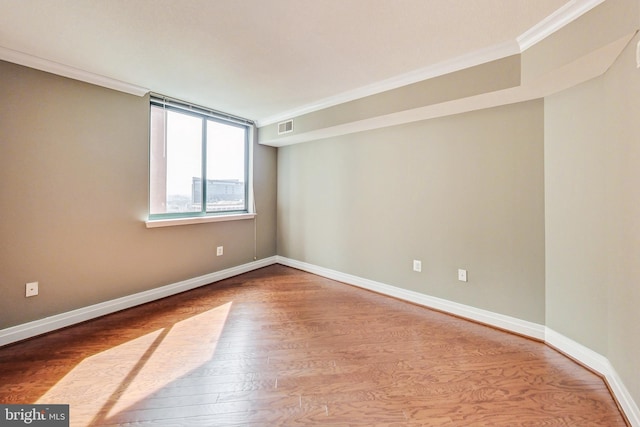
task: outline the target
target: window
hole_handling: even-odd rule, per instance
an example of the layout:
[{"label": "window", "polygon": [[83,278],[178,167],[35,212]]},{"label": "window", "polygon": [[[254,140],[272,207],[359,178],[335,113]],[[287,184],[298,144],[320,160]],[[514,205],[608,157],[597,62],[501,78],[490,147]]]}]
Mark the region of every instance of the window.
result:
[{"label": "window", "polygon": [[165,98],[152,97],[150,109],[150,205],[149,220],[216,216],[249,212],[248,166],[249,162],[249,138],[251,122]]}]

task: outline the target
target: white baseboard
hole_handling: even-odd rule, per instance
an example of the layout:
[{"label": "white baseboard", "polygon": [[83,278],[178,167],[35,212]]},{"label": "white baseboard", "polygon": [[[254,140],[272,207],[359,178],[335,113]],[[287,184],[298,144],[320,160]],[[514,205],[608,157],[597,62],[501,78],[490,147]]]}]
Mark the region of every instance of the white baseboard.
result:
[{"label": "white baseboard", "polygon": [[274,256],[216,272],[127,296],[89,306],[4,329],[0,330],[0,346],[26,339],[108,314],[166,297],[228,278],[276,263],[276,257]]},{"label": "white baseboard", "polygon": [[278,255],[277,259],[278,263],[362,288],[438,310],[506,330],[542,341],[545,339],[545,329],[543,325],[523,320],[462,304],[393,286],[367,279],[284,257]]},{"label": "white baseboard", "polygon": [[542,341],[566,354],[603,376],[632,426],[640,427],[640,410],[615,370],[607,358],[592,350],[542,325],[462,304],[408,290],[303,262],[280,256],[274,256],[231,268],[120,298],[74,310],[31,322],[0,330],[0,346],[15,342],[98,317],[179,293],[277,263],[345,283],[462,317]]},{"label": "white baseboard", "polygon": [[604,377],[617,400],[632,426],[636,427],[640,427],[640,410],[619,376],[607,358],[594,351],[547,327],[545,331],[545,342],[549,345],[555,348],[593,370]]},{"label": "white baseboard", "polygon": [[312,273],[324,277],[373,291],[386,295],[452,314],[542,341],[564,353],[603,376],[622,409],[633,427],[640,427],[640,410],[615,370],[607,358],[592,350],[542,325],[495,313],[485,310],[407,290],[367,279],[284,257],[276,256],[277,263]]},{"label": "white baseboard", "polygon": [[593,370],[600,373],[606,370],[609,363],[607,358],[592,350],[572,340],[548,327],[545,327],[545,342],[551,346],[561,351],[567,355]]}]

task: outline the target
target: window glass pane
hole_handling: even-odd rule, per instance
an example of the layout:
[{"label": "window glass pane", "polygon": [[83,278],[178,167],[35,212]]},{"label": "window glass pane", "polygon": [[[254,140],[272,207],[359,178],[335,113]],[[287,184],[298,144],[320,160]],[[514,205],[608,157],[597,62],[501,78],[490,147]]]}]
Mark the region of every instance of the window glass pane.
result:
[{"label": "window glass pane", "polygon": [[156,98],[151,100],[150,147],[150,219],[199,216],[206,214],[215,214],[240,212],[248,212],[247,197],[249,183],[247,182],[249,153],[247,144],[248,126],[211,116],[209,111],[197,107],[166,103],[164,99]]},{"label": "window glass pane", "polygon": [[224,124],[211,120],[207,120],[207,212],[216,212],[246,210],[246,193],[245,189],[246,173],[246,128]]},{"label": "window glass pane", "polygon": [[166,213],[201,212],[202,182],[202,122],[201,118],[156,107],[152,107],[151,124],[151,176],[150,185],[152,214]]}]

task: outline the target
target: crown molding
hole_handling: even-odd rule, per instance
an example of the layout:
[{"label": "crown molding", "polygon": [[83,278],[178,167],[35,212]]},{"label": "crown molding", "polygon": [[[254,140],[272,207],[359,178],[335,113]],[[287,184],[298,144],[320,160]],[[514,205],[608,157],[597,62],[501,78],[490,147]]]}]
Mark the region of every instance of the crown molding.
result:
[{"label": "crown molding", "polygon": [[[572,0],[521,35],[515,40],[511,40],[479,50],[448,60],[352,90],[348,91],[272,116],[258,120],[257,125],[261,127],[344,103],[418,82],[458,71],[512,55],[521,53],[528,49],[605,1],[606,0]],[[52,61],[0,46],[0,59],[32,68],[138,96],[145,96],[149,89]]]},{"label": "crown molding", "polygon": [[73,67],[17,51],[0,46],[0,59],[9,62],[25,66],[47,72],[92,84],[122,92],[138,96],[143,96],[150,91],[145,88]]},{"label": "crown molding", "polygon": [[517,39],[521,52],[526,50],[575,20],[587,12],[604,2],[604,0],[572,0],[521,35]]},{"label": "crown molding", "polygon": [[572,0],[514,40],[508,41],[482,49],[420,69],[384,80],[353,90],[345,92],[272,116],[261,119],[257,121],[258,128],[344,103],[432,78],[475,66],[512,55],[519,54],[575,20],[587,12],[604,2],[606,0]]},{"label": "crown molding", "polygon": [[520,53],[519,45],[514,41],[507,41],[444,61],[365,86],[338,94],[273,116],[267,117],[257,121],[258,127],[267,126],[288,119],[317,111],[351,101],[380,93],[429,79],[444,75]]}]

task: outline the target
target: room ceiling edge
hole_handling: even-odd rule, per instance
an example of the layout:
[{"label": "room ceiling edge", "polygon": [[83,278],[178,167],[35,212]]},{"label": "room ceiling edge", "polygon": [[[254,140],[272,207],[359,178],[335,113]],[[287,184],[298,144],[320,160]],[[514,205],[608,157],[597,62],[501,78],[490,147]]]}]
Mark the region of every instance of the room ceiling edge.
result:
[{"label": "room ceiling edge", "polygon": [[[383,99],[380,93],[289,118],[295,122],[295,132],[280,136],[276,134],[277,123],[266,125],[260,122],[258,132],[260,144],[278,147],[368,130],[535,99],[547,96],[603,74],[615,60],[626,44],[638,30],[640,23],[634,18],[637,14],[629,13],[630,8],[638,9],[638,2],[603,2],[598,0],[589,2],[591,9],[579,8],[581,15],[572,19],[565,19],[564,27],[558,27],[558,20],[549,21],[546,25],[554,28],[554,32],[538,40],[521,53],[432,77],[426,80],[389,90]],[[487,64],[495,64],[499,68],[492,68],[502,85],[486,84],[482,88],[482,82],[486,82]],[[433,95],[441,86],[452,88],[452,97],[439,99]],[[419,89],[420,85],[432,89],[423,91],[419,105],[407,88]],[[463,92],[457,88],[471,84],[482,90],[476,93]],[[381,99],[390,100],[386,109],[373,105],[380,103]],[[599,23],[599,32],[591,31],[595,22]],[[534,35],[529,34],[524,42],[529,43]],[[469,56],[465,61],[473,63]],[[457,81],[449,81],[458,77]]]},{"label": "room ceiling edge", "polygon": [[9,62],[76,80],[115,90],[137,96],[145,96],[149,91],[149,89],[105,76],[83,70],[63,64],[34,56],[0,46],[0,60]]}]

